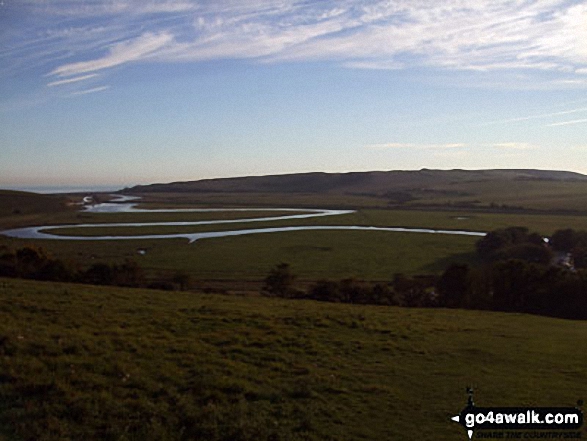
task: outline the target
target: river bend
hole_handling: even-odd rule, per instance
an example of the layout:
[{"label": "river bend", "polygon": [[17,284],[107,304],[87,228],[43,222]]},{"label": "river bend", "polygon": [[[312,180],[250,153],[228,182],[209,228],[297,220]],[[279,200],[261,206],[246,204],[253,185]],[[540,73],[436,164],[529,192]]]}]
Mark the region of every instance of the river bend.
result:
[{"label": "river bend", "polygon": [[120,235],[90,236],[61,235],[53,234],[47,231],[69,228],[126,227],[165,226],[192,226],[218,224],[268,222],[282,220],[305,219],[317,217],[332,216],[354,213],[354,210],[305,209],[280,208],[227,208],[193,209],[141,209],[136,207],[137,203],[129,202],[138,198],[130,196],[120,196],[111,202],[85,206],[83,211],[97,213],[159,213],[188,212],[248,212],[252,211],[275,212],[293,212],[291,214],[253,218],[197,221],[122,223],[94,223],[74,225],[55,225],[27,227],[7,230],[0,233],[6,236],[23,239],[42,239],[92,241],[101,240],[136,240],[169,239],[181,238],[186,239],[191,243],[201,239],[225,237],[254,234],[311,230],[344,230],[367,231],[404,232],[473,236],[482,237],[487,233],[458,230],[449,230],[418,228],[362,226],[299,226],[247,229],[193,233],[154,234],[125,236]]}]

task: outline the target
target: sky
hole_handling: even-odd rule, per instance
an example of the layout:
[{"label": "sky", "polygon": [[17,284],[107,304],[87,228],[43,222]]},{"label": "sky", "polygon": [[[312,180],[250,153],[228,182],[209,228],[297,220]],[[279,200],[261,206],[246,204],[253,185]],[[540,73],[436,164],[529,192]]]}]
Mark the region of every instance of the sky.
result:
[{"label": "sky", "polygon": [[0,188],[51,186],[118,186],[222,177],[319,171],[332,172],[383,170],[521,168],[568,170],[587,174],[587,1],[551,0],[314,0],[160,0],[0,0]]}]

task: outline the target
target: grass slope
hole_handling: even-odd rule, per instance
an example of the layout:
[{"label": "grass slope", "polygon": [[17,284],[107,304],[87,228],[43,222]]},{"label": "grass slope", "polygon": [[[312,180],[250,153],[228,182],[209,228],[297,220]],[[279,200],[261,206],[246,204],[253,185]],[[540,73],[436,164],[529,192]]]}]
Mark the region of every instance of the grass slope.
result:
[{"label": "grass slope", "polygon": [[62,220],[70,218],[71,209],[67,205],[67,200],[64,196],[39,194],[18,191],[0,190],[0,229],[29,225],[41,225],[50,220]]},{"label": "grass slope", "polygon": [[[464,210],[456,211],[382,210],[360,209],[353,213],[334,216],[249,223],[236,223],[211,225],[163,227],[159,226],[127,227],[103,227],[88,229],[72,227],[52,231],[52,234],[84,236],[105,235],[132,235],[200,232],[301,225],[356,225],[386,227],[401,227],[477,231],[484,232],[511,226],[522,226],[548,236],[558,229],[571,228],[579,230],[587,230],[587,217],[576,215],[485,213]],[[170,217],[162,213],[158,214],[127,213],[123,215],[113,214],[110,218],[107,214],[98,216],[91,214],[93,221],[88,216],[88,222],[117,222],[119,217],[123,216],[126,222],[165,221]],[[209,219],[222,219],[223,213],[207,213]],[[171,220],[189,220],[186,213],[171,213],[175,215],[184,215],[185,219],[177,216]],[[229,214],[234,218],[240,217],[239,213],[230,212],[225,215],[227,219]],[[254,217],[254,214],[244,212],[242,217]],[[262,217],[278,215],[268,213]],[[135,215],[134,221],[131,215]]]},{"label": "grass slope", "polygon": [[465,405],[464,386],[474,385],[478,406],[568,406],[585,397],[587,323],[523,315],[465,311],[407,309],[329,304],[253,297],[246,298],[56,284],[2,279],[0,285],[0,431],[6,439],[167,440],[191,439],[214,440],[380,440],[465,439],[463,428],[448,419]]},{"label": "grass slope", "polygon": [[[475,260],[474,244],[476,237],[406,233],[359,231],[298,231],[294,232],[260,234],[222,238],[203,239],[190,244],[186,239],[151,240],[91,241],[86,242],[72,241],[42,240],[34,241],[55,257],[85,267],[97,262],[121,263],[127,258],[133,259],[144,269],[149,277],[162,273],[169,274],[179,270],[188,273],[195,279],[228,280],[262,280],[275,265],[281,262],[290,263],[295,274],[304,280],[316,280],[322,278],[336,279],[354,277],[366,280],[391,280],[394,273],[403,272],[408,274],[441,273],[450,262],[471,262]],[[16,249],[33,242],[29,240],[5,239],[0,242],[9,248]],[[145,255],[138,254],[138,249],[147,250]]]},{"label": "grass slope", "polygon": [[166,184],[155,184],[132,187],[131,192],[274,192],[281,193],[347,192],[379,193],[388,189],[406,190],[462,183],[493,181],[555,181],[559,182],[578,181],[587,181],[587,176],[578,173],[534,170],[435,170],[424,169],[416,171],[406,171],[331,173],[320,172],[277,175],[211,179],[187,182],[177,182]]},{"label": "grass slope", "polygon": [[[270,268],[280,262],[289,262],[297,275],[304,279],[356,277],[369,280],[389,280],[397,271],[412,274],[442,272],[450,263],[459,262],[475,263],[475,237],[386,232],[352,231],[300,231],[202,240],[189,245],[186,240],[143,240],[82,242],[42,240],[36,242],[56,257],[86,266],[98,261],[121,262],[126,258],[133,258],[152,275],[161,272],[185,271],[196,279],[259,280],[266,276]],[[571,228],[587,231],[587,218],[583,216],[559,215],[477,213],[464,211],[448,212],[397,210],[360,210],[355,213],[340,216],[286,221],[192,226],[188,227],[106,227],[93,229],[72,228],[55,230],[55,234],[155,234],[181,232],[213,231],[295,225],[361,225],[413,227],[486,231],[512,226],[525,226],[544,235],[552,234],[556,229]],[[12,248],[22,247],[32,241],[0,238],[0,244]],[[151,220],[169,220],[169,214],[137,214],[136,221],[143,221],[145,215]],[[91,215],[93,222],[109,220],[108,215]],[[147,249],[147,255],[138,255],[138,249]],[[129,221],[131,214],[123,214]]]},{"label": "grass slope", "polygon": [[[184,240],[79,241],[21,240],[0,236],[0,249],[15,249],[32,244],[43,247],[54,256],[75,265],[86,267],[97,262],[116,263],[128,258],[135,259],[152,278],[181,270],[200,280],[227,280],[229,285],[238,280],[259,281],[279,262],[288,262],[301,279],[309,280],[352,277],[370,280],[389,280],[396,271],[409,274],[442,272],[452,262],[475,263],[474,238],[438,235],[404,234],[381,232],[307,231],[204,240],[191,245]],[[557,229],[570,228],[587,231],[587,217],[578,215],[485,213],[470,211],[439,211],[359,209],[356,213],[338,216],[283,221],[171,227],[127,227],[75,228],[76,223],[105,223],[122,222],[189,221],[246,217],[275,216],[286,212],[144,213],[97,213],[79,212],[63,206],[63,198],[17,192],[0,192],[4,216],[0,212],[0,228],[28,224],[71,224],[71,228],[55,230],[55,234],[92,235],[101,234],[122,235],[209,231],[301,225],[354,225],[410,227],[488,231],[509,226],[524,226],[547,236]],[[20,206],[21,214],[13,214],[7,206]],[[139,250],[147,250],[147,255],[139,254]]]},{"label": "grass slope", "polygon": [[285,199],[290,206],[351,207],[422,206],[437,206],[447,208],[458,206],[467,206],[494,209],[503,205],[526,209],[562,211],[574,210],[584,212],[587,201],[587,176],[570,172],[534,170],[433,170],[424,169],[417,171],[360,172],[352,173],[310,173],[216,179],[138,186],[127,190],[163,204],[173,198],[174,202],[244,204],[281,205]]}]

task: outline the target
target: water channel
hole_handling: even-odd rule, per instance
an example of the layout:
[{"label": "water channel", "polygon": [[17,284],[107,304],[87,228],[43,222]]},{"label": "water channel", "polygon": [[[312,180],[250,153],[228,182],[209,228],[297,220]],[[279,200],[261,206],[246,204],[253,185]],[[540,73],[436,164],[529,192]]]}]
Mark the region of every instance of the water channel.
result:
[{"label": "water channel", "polygon": [[[177,226],[192,226],[237,223],[268,222],[282,220],[305,219],[319,217],[340,215],[354,213],[354,210],[304,209],[282,208],[241,208],[169,209],[142,209],[136,207],[137,203],[132,202],[140,198],[129,196],[118,196],[110,202],[84,206],[83,211],[94,213],[146,213],[209,212],[291,212],[291,214],[253,218],[195,221],[123,223],[91,223],[75,225],[55,225],[27,227],[7,230],[0,233],[6,236],[15,238],[26,239],[77,240],[84,241],[107,240],[141,240],[185,238],[191,243],[201,239],[266,233],[285,232],[308,230],[353,230],[420,233],[474,236],[482,237],[487,233],[459,230],[445,230],[418,228],[359,226],[321,226],[294,226],[191,233],[153,234],[125,236],[119,235],[86,236],[64,235],[51,234],[51,231],[68,228],[128,227]],[[84,198],[85,203],[89,201]]]}]

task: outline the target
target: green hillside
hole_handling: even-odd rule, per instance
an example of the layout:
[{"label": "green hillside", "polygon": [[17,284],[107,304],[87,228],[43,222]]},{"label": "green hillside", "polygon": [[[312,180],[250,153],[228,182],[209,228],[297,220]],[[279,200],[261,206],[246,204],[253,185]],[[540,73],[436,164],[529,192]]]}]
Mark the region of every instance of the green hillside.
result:
[{"label": "green hillside", "polygon": [[391,206],[451,208],[458,207],[510,210],[531,209],[535,210],[584,211],[587,201],[587,176],[574,172],[538,170],[435,170],[424,169],[416,171],[357,172],[345,173],[306,173],[283,175],[228,178],[146,185],[125,189],[125,193],[137,194],[159,203],[192,203],[280,205],[286,199],[290,206],[355,207],[377,207],[382,208]]},{"label": "green hillside", "polygon": [[587,182],[587,176],[577,173],[561,171],[521,170],[435,170],[423,169],[418,171],[386,171],[335,173],[327,173],[319,172],[277,175],[211,179],[163,184],[156,184],[133,187],[131,191],[164,192],[268,192],[291,193],[307,192],[311,193],[328,192],[382,192],[393,188],[407,190],[461,183],[479,182],[516,181]]},{"label": "green hillside", "polygon": [[462,427],[448,420],[466,404],[465,386],[475,387],[477,406],[572,406],[586,395],[587,323],[515,314],[449,310],[408,309],[343,305],[265,298],[107,288],[0,279],[0,432],[6,440],[194,440],[452,440],[467,439]]}]

